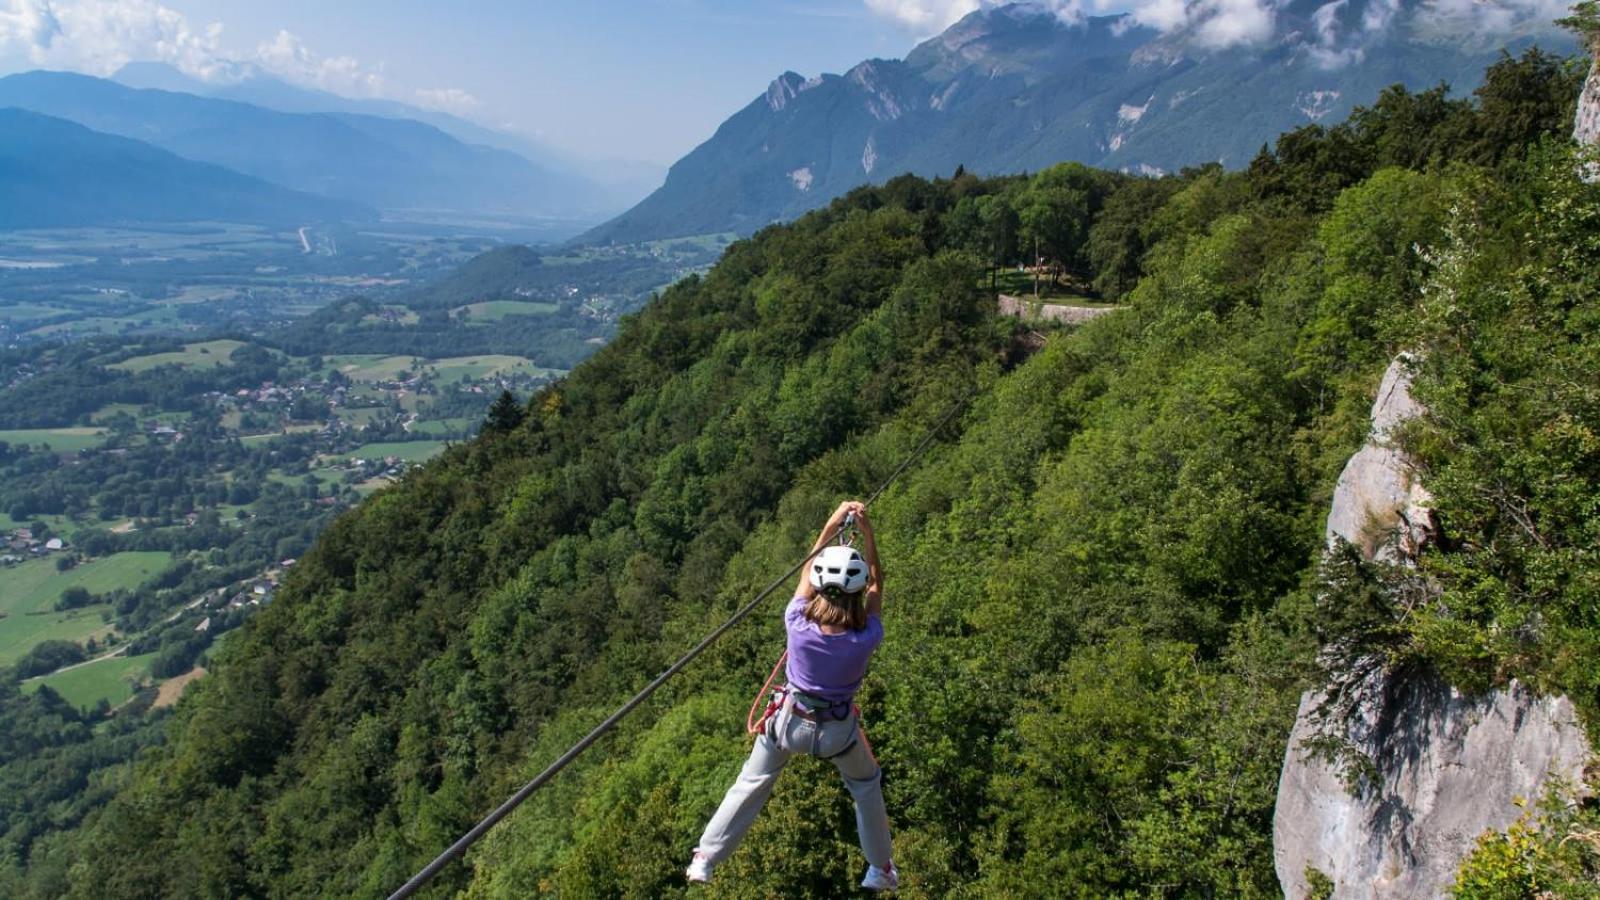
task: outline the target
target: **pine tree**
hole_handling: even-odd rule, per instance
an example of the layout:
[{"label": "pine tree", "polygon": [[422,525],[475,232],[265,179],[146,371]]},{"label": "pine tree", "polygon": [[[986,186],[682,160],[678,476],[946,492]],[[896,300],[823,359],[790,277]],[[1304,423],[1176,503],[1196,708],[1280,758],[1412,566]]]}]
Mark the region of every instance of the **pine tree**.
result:
[{"label": "pine tree", "polygon": [[503,433],[512,431],[523,421],[525,413],[522,407],[509,390],[504,390],[491,406],[487,414],[483,430]]}]

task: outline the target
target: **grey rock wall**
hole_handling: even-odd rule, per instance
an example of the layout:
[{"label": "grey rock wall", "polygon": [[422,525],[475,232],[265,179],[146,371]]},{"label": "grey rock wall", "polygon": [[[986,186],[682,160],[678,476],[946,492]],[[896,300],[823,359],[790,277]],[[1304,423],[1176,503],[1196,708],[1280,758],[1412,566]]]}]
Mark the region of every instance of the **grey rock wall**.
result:
[{"label": "grey rock wall", "polygon": [[1600,48],[1596,48],[1598,53],[1592,65],[1578,106],[1574,132],[1574,139],[1581,144],[1600,145]]},{"label": "grey rock wall", "polygon": [[[1536,799],[1553,776],[1578,784],[1590,750],[1570,702],[1564,697],[1540,697],[1517,684],[1477,697],[1464,695],[1432,675],[1392,672],[1369,660],[1363,670],[1345,675],[1336,725],[1324,726],[1319,711],[1328,703],[1327,691],[1304,694],[1281,772],[1274,821],[1275,868],[1282,887],[1290,899],[1308,896],[1307,868],[1311,866],[1334,881],[1336,898],[1403,898],[1443,896],[1477,837],[1488,829],[1504,829],[1520,814],[1517,798]],[[1372,408],[1369,439],[1342,471],[1325,528],[1328,542],[1350,541],[1368,558],[1406,565],[1434,534],[1434,521],[1412,461],[1395,442],[1397,429],[1425,411],[1411,395],[1411,360],[1402,354],[1387,369]],[[1362,777],[1349,781],[1347,765],[1311,754],[1306,743],[1317,736],[1337,738],[1362,761]]]},{"label": "grey rock wall", "polygon": [[1372,427],[1366,444],[1348,461],[1337,482],[1324,536],[1330,544],[1340,539],[1360,547],[1366,556],[1396,561],[1411,556],[1425,542],[1432,527],[1428,510],[1429,496],[1416,477],[1411,460],[1395,445],[1396,432],[1405,422],[1418,416],[1423,410],[1411,395],[1411,357],[1401,354],[1386,369],[1371,411]]},{"label": "grey rock wall", "polygon": [[1352,794],[1336,766],[1307,758],[1301,744],[1316,733],[1314,711],[1323,696],[1305,695],[1280,780],[1274,823],[1275,867],[1286,897],[1307,897],[1306,867],[1314,867],[1335,882],[1335,898],[1422,898],[1443,896],[1453,881],[1456,869],[1485,829],[1503,830],[1521,814],[1517,799],[1537,800],[1552,775],[1578,785],[1590,750],[1569,699],[1537,696],[1516,683],[1481,697],[1468,697],[1431,676],[1399,677],[1376,668],[1359,686],[1355,713],[1342,736],[1374,763],[1378,778],[1361,783]]}]

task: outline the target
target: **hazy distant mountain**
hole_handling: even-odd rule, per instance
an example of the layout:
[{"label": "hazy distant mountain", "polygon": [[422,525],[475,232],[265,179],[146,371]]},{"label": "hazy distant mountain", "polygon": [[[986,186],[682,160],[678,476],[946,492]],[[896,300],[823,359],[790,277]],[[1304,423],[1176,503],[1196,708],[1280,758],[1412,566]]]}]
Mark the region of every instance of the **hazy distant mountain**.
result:
[{"label": "hazy distant mountain", "polygon": [[294,225],[371,215],[355,204],[293,191],[214,165],[188,160],[142,142],[94,131],[75,123],[19,109],[0,109],[0,228],[77,226],[129,222],[216,220]]},{"label": "hazy distant mountain", "polygon": [[291,188],[385,208],[422,208],[529,215],[581,215],[603,210],[605,203],[594,186],[579,178],[549,171],[510,151],[465,143],[430,125],[410,120],[346,113],[286,113],[250,104],[157,89],[134,89],[112,81],[68,73],[32,72],[0,78],[0,106],[13,106],[67,119],[97,130],[147,142],[190,159],[213,163]]},{"label": "hazy distant mountain", "polygon": [[124,86],[164,90],[237,101],[288,113],[348,113],[415,120],[433,126],[462,142],[513,152],[556,174],[588,181],[597,188],[597,205],[614,204],[617,209],[633,204],[661,184],[666,167],[630,161],[577,159],[522,135],[490,128],[442,111],[430,110],[383,98],[349,98],[325,91],[291,85],[261,70],[246,69],[247,76],[234,82],[211,84],[188,76],[166,63],[132,61],[117,71],[111,78]]},{"label": "hazy distant mountain", "polygon": [[[856,186],[906,173],[947,176],[960,164],[983,174],[1032,171],[1066,159],[1114,169],[1157,173],[1214,160],[1238,168],[1281,132],[1313,122],[1336,122],[1396,81],[1417,89],[1446,81],[1461,92],[1474,88],[1505,42],[1443,33],[1415,0],[1295,0],[1276,9],[1277,38],[1261,44],[1210,50],[1195,33],[1160,34],[1123,15],[1066,21],[1038,4],[1018,4],[976,11],[900,60],[868,60],[844,73],[808,79],[789,71],[670,170],[664,186],[627,213],[579,238],[594,241],[632,241],[729,230],[747,232],[822,205]],[[1557,34],[1543,42],[1566,51],[1574,42]],[[1509,41],[1514,50],[1532,41],[1524,34]]]}]

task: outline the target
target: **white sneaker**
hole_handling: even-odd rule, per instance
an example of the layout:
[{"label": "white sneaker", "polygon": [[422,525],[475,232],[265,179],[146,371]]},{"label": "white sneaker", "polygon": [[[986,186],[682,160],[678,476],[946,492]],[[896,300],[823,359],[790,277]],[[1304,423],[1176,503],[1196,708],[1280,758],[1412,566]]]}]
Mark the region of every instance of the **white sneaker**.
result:
[{"label": "white sneaker", "polygon": [[708,859],[696,848],[690,863],[685,872],[686,879],[691,882],[706,883],[711,879],[712,871],[712,866]]},{"label": "white sneaker", "polygon": [[897,871],[891,863],[886,870],[870,865],[860,887],[874,891],[895,891],[898,887],[898,876]]}]

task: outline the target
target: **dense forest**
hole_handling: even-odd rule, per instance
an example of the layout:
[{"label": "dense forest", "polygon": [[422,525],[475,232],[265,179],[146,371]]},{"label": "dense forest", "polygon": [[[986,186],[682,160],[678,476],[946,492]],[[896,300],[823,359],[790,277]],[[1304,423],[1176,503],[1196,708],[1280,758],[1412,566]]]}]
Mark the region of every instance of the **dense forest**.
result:
[{"label": "dense forest", "polygon": [[[886,639],[860,697],[885,784],[906,896],[1118,895],[1278,896],[1270,843],[1274,791],[1298,697],[1344,649],[1438,670],[1467,687],[1520,679],[1571,695],[1591,722],[1600,705],[1597,538],[1600,186],[1583,184],[1569,134],[1579,66],[1533,52],[1495,65],[1473,98],[1392,89],[1341,125],[1293,131],[1239,173],[1209,167],[1154,181],[1066,164],[1026,178],[897,179],[730,246],[715,269],[668,288],[592,358],[466,443],[337,519],[289,574],[276,602],[246,623],[168,721],[165,740],[95,785],[110,800],[75,829],[0,838],[0,892],[8,896],[383,896],[800,555],[833,503],[869,491],[955,402],[966,409],[873,509],[886,571]],[[432,884],[434,897],[678,895],[693,838],[745,756],[740,717],[780,647],[779,603],[719,645]],[[1417,354],[1417,392],[1434,413],[1407,438],[1423,461],[1445,535],[1422,559],[1439,589],[1423,598],[1381,589],[1397,574],[1340,557],[1322,566],[1322,527],[1337,472],[1364,437],[1377,378],[1399,351]],[[706,896],[836,896],[861,874],[849,804],[825,764],[801,758]],[[986,267],[1016,262],[1036,245],[1122,308],[1077,328],[1045,331],[995,315]],[[1590,877],[1597,860],[1586,844],[1546,838],[1541,886]],[[43,743],[76,726],[66,711],[0,694],[0,710]],[[1483,864],[1491,888],[1518,897],[1524,869]]]}]

